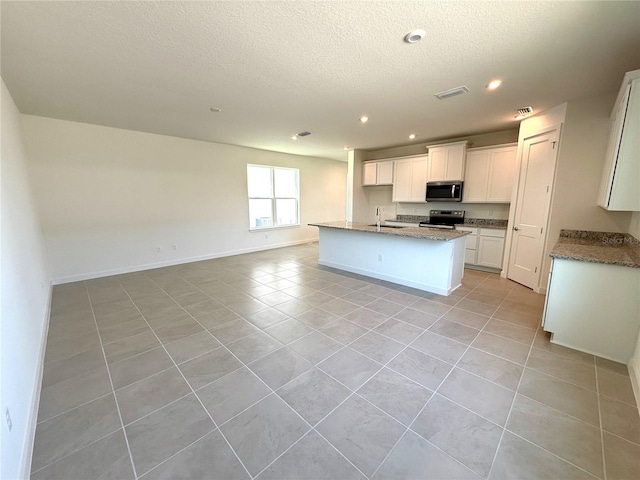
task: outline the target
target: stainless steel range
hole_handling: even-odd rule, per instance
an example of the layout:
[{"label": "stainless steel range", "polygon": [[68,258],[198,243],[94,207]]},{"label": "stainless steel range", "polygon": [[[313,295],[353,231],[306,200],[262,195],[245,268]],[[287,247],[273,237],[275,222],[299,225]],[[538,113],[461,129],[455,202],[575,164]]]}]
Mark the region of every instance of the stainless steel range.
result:
[{"label": "stainless steel range", "polygon": [[464,222],[465,211],[459,210],[430,210],[429,221],[420,222],[419,226],[422,227],[449,229],[454,229],[456,224],[463,224]]}]

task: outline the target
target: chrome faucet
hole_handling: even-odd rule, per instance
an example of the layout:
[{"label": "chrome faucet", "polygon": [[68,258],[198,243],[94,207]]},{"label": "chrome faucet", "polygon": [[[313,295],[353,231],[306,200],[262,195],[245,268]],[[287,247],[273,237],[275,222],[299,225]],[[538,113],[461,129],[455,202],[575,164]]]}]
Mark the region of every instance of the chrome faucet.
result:
[{"label": "chrome faucet", "polygon": [[380,228],[381,224],[381,209],[382,208],[378,207],[376,209],[376,214],[377,220],[376,225],[378,229]]}]

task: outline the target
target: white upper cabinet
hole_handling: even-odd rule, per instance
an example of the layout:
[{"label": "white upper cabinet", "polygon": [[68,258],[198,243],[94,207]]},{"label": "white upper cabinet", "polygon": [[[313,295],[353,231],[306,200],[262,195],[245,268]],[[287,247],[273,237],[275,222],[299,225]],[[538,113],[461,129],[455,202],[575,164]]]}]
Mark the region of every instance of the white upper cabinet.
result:
[{"label": "white upper cabinet", "polygon": [[612,125],[603,173],[598,201],[598,205],[608,210],[621,211],[640,211],[640,69],[626,74],[612,114]]},{"label": "white upper cabinet", "polygon": [[453,143],[428,146],[429,157],[427,179],[429,181],[456,181],[463,180],[465,164],[466,141]]},{"label": "white upper cabinet", "polygon": [[362,184],[363,186],[378,185],[391,185],[393,182],[393,161],[384,161],[380,162],[371,162],[363,163],[363,179]]},{"label": "white upper cabinet", "polygon": [[428,156],[420,156],[394,160],[394,179],[392,195],[392,201],[397,202],[425,202],[426,192],[426,176]]},{"label": "white upper cabinet", "polygon": [[463,192],[463,202],[481,202],[510,203],[515,178],[517,143],[502,146],[471,149],[467,151],[466,160],[465,178]]}]

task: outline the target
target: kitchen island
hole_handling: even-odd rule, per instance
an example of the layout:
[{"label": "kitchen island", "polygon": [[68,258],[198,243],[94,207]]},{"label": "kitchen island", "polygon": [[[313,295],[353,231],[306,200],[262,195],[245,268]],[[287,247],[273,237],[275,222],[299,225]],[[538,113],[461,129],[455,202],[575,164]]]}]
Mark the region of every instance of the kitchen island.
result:
[{"label": "kitchen island", "polygon": [[464,237],[469,232],[443,229],[416,227],[394,228],[382,226],[380,228],[362,223],[340,221],[335,222],[308,224],[319,227],[319,264],[391,282],[442,295],[449,295],[460,286],[464,270],[465,241]]}]

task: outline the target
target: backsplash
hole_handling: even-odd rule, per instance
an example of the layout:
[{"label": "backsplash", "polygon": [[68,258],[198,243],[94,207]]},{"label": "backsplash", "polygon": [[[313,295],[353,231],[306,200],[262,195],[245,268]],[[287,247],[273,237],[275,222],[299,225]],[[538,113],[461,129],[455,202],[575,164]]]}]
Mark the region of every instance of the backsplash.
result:
[{"label": "backsplash", "polygon": [[[396,215],[407,215],[428,216],[430,210],[464,210],[466,218],[480,218],[502,220],[508,220],[509,214],[509,204],[465,203],[457,203],[453,202],[447,203],[430,202],[422,204],[402,203],[396,204]],[[388,214],[384,218],[391,218]]]}]

